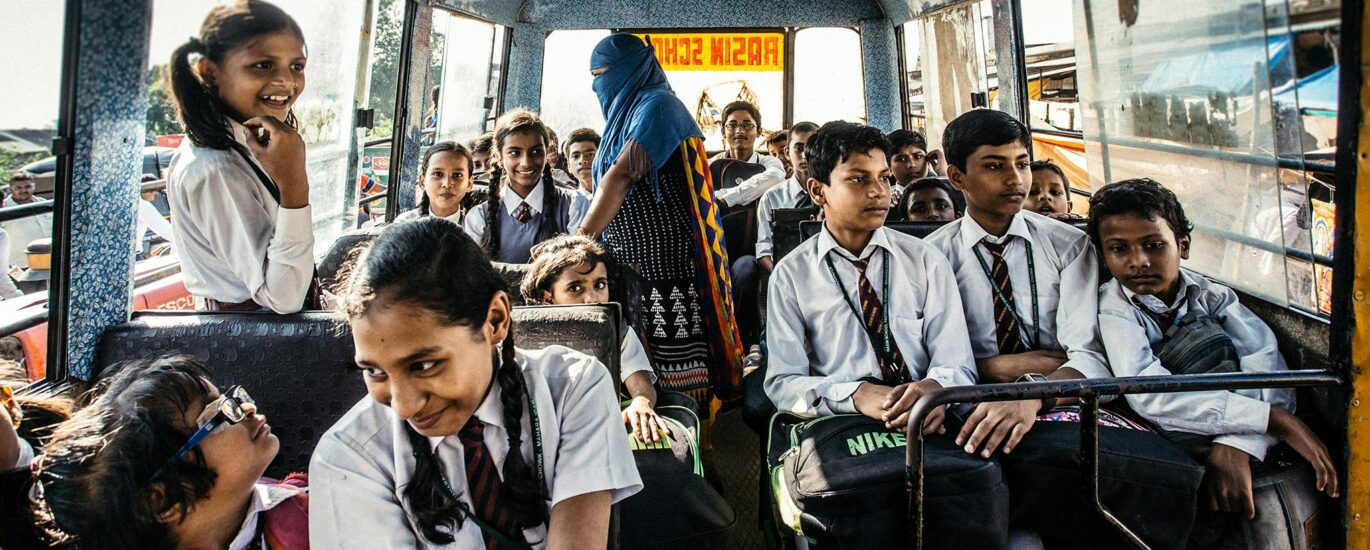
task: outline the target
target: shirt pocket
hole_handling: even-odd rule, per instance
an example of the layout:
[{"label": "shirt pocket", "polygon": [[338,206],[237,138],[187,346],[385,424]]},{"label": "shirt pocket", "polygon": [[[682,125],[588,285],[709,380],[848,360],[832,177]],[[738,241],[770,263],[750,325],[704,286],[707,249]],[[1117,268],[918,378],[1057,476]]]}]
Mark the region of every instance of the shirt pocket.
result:
[{"label": "shirt pocket", "polygon": [[924,334],[924,318],[917,317],[896,316],[893,320],[893,333],[897,344],[912,377],[916,380],[920,379],[926,372],[929,360]]}]

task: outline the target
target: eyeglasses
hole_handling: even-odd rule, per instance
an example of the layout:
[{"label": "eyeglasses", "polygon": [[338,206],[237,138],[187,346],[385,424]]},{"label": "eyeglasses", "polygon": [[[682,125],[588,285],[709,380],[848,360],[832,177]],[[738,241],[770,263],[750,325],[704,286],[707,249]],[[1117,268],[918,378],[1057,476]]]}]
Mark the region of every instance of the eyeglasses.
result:
[{"label": "eyeglasses", "polygon": [[234,386],[223,393],[217,404],[217,411],[210,419],[201,424],[197,430],[178,451],[167,460],[150,478],[149,482],[156,481],[165,469],[180,459],[221,426],[226,425],[234,425],[244,420],[247,414],[242,406],[256,403],[242,386]]},{"label": "eyeglasses", "polygon": [[725,125],[726,129],[730,131],[736,131],[740,129],[746,131],[751,131],[757,129],[757,125],[751,122],[747,122],[739,124],[735,122],[730,122]]}]

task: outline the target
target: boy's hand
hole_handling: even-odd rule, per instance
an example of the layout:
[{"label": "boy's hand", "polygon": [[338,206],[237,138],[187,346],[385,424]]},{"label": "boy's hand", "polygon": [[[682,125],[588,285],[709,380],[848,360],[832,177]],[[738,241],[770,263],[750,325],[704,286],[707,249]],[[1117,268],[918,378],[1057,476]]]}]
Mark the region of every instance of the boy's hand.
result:
[{"label": "boy's hand", "polygon": [[281,196],[281,206],[285,208],[301,208],[309,204],[309,189],[305,158],[306,146],[299,133],[274,117],[265,116],[248,119],[242,123],[249,131],[248,146],[267,173],[280,188]]},{"label": "boy's hand", "polygon": [[1047,216],[1057,220],[1067,221],[1080,220],[1085,219],[1085,217],[1075,212],[1065,212],[1053,213]]},{"label": "boy's hand", "polygon": [[639,440],[645,443],[655,443],[660,441],[662,433],[669,434],[669,430],[660,422],[657,415],[645,397],[639,396],[633,399],[628,407],[624,409],[622,413],[623,421],[631,426],[634,434]]},{"label": "boy's hand", "polygon": [[[924,395],[943,388],[936,380],[926,379],[915,383],[908,383],[897,386],[889,393],[881,407],[885,411],[879,419],[885,422],[886,428],[902,430],[906,427],[912,406]],[[943,424],[945,417],[945,406],[938,406],[925,417],[923,427],[923,434],[928,435],[934,433],[946,433]]]},{"label": "boy's hand", "polygon": [[980,455],[987,459],[1002,445],[1005,453],[1010,453],[1035,424],[1037,414],[1042,405],[1042,400],[1033,400],[980,403],[965,423],[956,440],[957,446],[964,446],[965,453],[974,454],[983,445]]},{"label": "boy's hand", "polygon": [[870,383],[862,383],[852,397],[854,406],[859,413],[873,419],[882,420],[885,412],[884,404],[887,397],[894,389]]},{"label": "boy's hand", "polygon": [[1215,443],[1207,458],[1207,469],[1203,482],[1201,492],[1210,510],[1239,513],[1249,519],[1254,519],[1255,513],[1250,465],[1251,455],[1233,447]]},{"label": "boy's hand", "polygon": [[1314,467],[1316,478],[1316,489],[1334,498],[1339,497],[1338,477],[1326,446],[1321,441],[1302,420],[1280,407],[1271,406],[1268,431],[1288,444]]}]

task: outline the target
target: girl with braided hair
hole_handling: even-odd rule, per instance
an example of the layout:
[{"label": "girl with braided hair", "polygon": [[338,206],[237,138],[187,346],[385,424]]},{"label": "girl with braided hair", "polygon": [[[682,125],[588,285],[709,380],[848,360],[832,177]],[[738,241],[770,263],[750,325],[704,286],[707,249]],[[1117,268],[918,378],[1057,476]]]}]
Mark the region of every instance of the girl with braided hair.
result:
[{"label": "girl with braided hair", "polygon": [[496,122],[490,168],[491,189],[487,202],[473,209],[465,219],[465,230],[485,251],[490,260],[508,263],[529,263],[532,247],[557,235],[577,231],[590,202],[573,191],[556,186],[548,153],[551,141],[547,128],[536,115],[526,109],[516,109],[502,115]]},{"label": "girl with braided hair", "polygon": [[607,543],[611,504],[638,492],[642,484],[625,438],[608,369],[595,359],[558,345],[533,351],[515,348],[508,289],[474,241],[448,220],[430,216],[388,227],[356,263],[349,281],[338,289],[338,314],[350,324],[356,349],[356,366],[370,393],[322,437],[311,462],[311,543],[322,548],[603,548]]}]

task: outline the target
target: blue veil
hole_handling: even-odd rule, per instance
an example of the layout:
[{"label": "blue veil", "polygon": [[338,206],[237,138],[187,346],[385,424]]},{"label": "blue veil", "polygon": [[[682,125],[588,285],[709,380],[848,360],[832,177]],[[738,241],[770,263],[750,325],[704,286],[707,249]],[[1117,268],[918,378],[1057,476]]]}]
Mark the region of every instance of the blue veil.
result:
[{"label": "blue veil", "polygon": [[[601,40],[591,55],[591,70],[608,67],[606,71],[594,79],[593,88],[598,98],[606,124],[593,170],[595,186],[614,163],[629,140],[638,142],[650,158],[653,171],[647,178],[656,187],[655,171],[663,167],[685,139],[704,136],[686,108],[671,89],[663,70],[654,55],[654,48],[632,34],[615,33]],[[657,196],[660,201],[660,192],[657,188]]]}]

